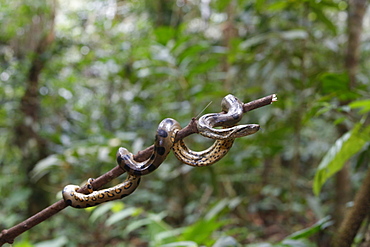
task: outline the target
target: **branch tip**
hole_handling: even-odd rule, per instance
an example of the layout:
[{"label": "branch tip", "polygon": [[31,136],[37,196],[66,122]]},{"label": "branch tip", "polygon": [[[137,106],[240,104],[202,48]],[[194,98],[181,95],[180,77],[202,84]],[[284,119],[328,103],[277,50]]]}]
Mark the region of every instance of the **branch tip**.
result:
[{"label": "branch tip", "polygon": [[270,103],[278,101],[277,95],[275,94],[273,94],[272,97],[272,102]]}]

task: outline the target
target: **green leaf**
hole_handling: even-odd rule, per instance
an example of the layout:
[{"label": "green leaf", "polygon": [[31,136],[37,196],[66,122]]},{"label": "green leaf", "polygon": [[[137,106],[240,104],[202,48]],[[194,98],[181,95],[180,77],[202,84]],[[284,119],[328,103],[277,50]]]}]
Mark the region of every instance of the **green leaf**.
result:
[{"label": "green leaf", "polygon": [[324,73],[318,78],[321,82],[321,89],[323,94],[326,95],[330,95],[338,97],[340,100],[344,101],[348,100],[352,100],[359,96],[358,95],[358,94],[350,90],[349,85],[349,78],[347,72],[342,72],[344,73]]},{"label": "green leaf", "polygon": [[[93,223],[99,218],[102,217],[105,219],[107,214],[111,211],[115,204],[118,203],[122,205],[124,203],[120,202],[116,202],[112,201],[113,202],[108,202],[95,207],[85,208],[87,209],[91,209],[92,213],[90,217],[89,216],[89,220]],[[123,209],[122,207],[121,211]]]},{"label": "green leaf", "polygon": [[137,214],[138,210],[141,211],[141,210],[142,209],[138,208],[130,207],[132,208],[127,208],[122,210],[119,212],[115,213],[108,218],[105,223],[107,227],[108,226],[112,225],[130,216]]},{"label": "green leaf", "polygon": [[315,175],[314,179],[313,190],[315,195],[318,195],[324,183],[344,166],[345,162],[360,151],[369,139],[370,125],[363,130],[361,124],[357,124],[353,129],[353,130],[345,134],[337,140],[327,153],[321,162]]},{"label": "green leaf", "polygon": [[[125,230],[125,234],[126,232],[127,234],[141,227],[145,226],[149,226],[152,224],[160,225],[162,229],[162,231],[165,230],[169,230],[169,227],[163,223],[163,218],[167,215],[164,213],[161,213],[157,214],[148,214],[148,216],[147,217],[142,219],[136,220],[128,225],[127,226]],[[161,222],[164,224],[159,224],[159,222]]]},{"label": "green leaf", "polygon": [[259,45],[266,42],[271,36],[269,35],[263,34],[259,34],[261,35],[256,35],[252,37],[251,37],[244,41],[245,42],[240,43],[240,48],[241,50],[245,50],[257,45]]},{"label": "green leaf", "polygon": [[52,168],[57,167],[60,165],[60,160],[57,155],[51,155],[41,160],[36,164],[34,168],[31,172],[32,178],[33,181],[37,181],[40,179],[49,172]]},{"label": "green leaf", "polygon": [[57,238],[56,238],[49,240],[48,240],[35,244],[35,247],[51,247],[49,246],[55,247],[59,247],[66,246],[66,245],[68,242],[68,240],[66,236],[62,236]]},{"label": "green leaf", "polygon": [[213,7],[214,8],[218,11],[225,11],[229,5],[230,4],[230,0],[219,0],[215,1],[211,1],[211,3]]},{"label": "green leaf", "polygon": [[266,0],[256,0],[254,6],[257,11],[263,11],[266,5]]},{"label": "green leaf", "polygon": [[176,31],[174,28],[167,26],[163,26],[156,28],[154,31],[154,33],[158,42],[163,45],[166,45],[168,41],[174,38],[176,33]]},{"label": "green leaf", "polygon": [[[327,28],[330,32],[331,31],[335,36],[337,32],[337,29],[335,25],[333,23],[326,15],[324,12],[325,9],[321,6],[313,1],[311,3],[311,7],[312,11],[316,14],[318,20],[322,22]],[[312,4],[313,3],[315,4]]]},{"label": "green leaf", "polygon": [[336,91],[349,90],[348,86],[349,80],[348,75],[345,73],[323,73],[320,77],[319,79],[322,83],[322,92],[328,94]]},{"label": "green leaf", "polygon": [[238,205],[240,204],[241,200],[239,197],[236,197],[232,199],[228,198],[226,198],[220,201],[210,209],[208,211],[204,218],[208,220],[212,220],[210,219],[215,218],[220,215],[221,215],[224,210],[230,208],[234,208]]},{"label": "green leaf", "polygon": [[17,241],[11,246],[16,247],[34,247],[34,246],[28,239],[28,237],[26,238],[23,237],[21,240],[22,241]]},{"label": "green leaf", "polygon": [[287,8],[288,7],[290,3],[287,1],[277,1],[272,4],[270,4],[267,8],[267,10],[272,11],[282,11],[282,10]]},{"label": "green leaf", "polygon": [[364,114],[370,111],[370,100],[357,100],[359,101],[355,101],[349,104],[349,106],[353,109],[360,109],[359,113]]},{"label": "green leaf", "polygon": [[199,244],[204,244],[208,245],[214,240],[211,240],[212,233],[217,230],[221,227],[226,224],[226,221],[221,221],[216,218],[211,218],[213,219],[202,219],[191,225],[185,228],[183,233],[180,238],[180,240],[190,240],[194,241]]},{"label": "green leaf", "polygon": [[329,216],[326,217],[320,220],[316,223],[310,227],[304,229],[296,232],[288,236],[287,239],[291,239],[296,240],[304,238],[307,238],[320,231],[324,229],[329,226],[332,222]]},{"label": "green leaf", "polygon": [[213,218],[216,218],[217,215],[220,214],[221,211],[228,206],[228,200],[226,199],[222,199],[224,200],[219,201],[214,207],[209,210],[205,217],[205,219],[210,220]]}]

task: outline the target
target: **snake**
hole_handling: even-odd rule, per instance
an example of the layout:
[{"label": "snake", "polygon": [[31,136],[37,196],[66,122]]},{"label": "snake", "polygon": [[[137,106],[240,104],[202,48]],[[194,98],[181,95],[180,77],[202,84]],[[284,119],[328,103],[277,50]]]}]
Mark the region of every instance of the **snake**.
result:
[{"label": "snake", "polygon": [[[175,120],[171,118],[167,118],[161,121],[157,129],[153,151],[149,159],[143,162],[138,162],[134,160],[134,155],[125,148],[120,147],[116,155],[116,159],[119,166],[129,174],[126,180],[122,183],[110,188],[97,191],[92,191],[91,180],[88,180],[87,186],[90,194],[83,194],[76,191],[81,187],[74,185],[67,185],[62,192],[65,202],[72,207],[81,208],[94,206],[109,201],[122,198],[130,194],[135,191],[139,184],[141,176],[149,174],[158,168],[163,162],[172,149],[176,157],[183,163],[193,166],[208,166],[213,164],[225,156],[232,146],[235,138],[253,134],[259,130],[259,125],[255,124],[239,125],[233,126],[241,120],[243,112],[243,103],[234,96],[230,94],[223,98],[221,105],[224,113],[213,113],[204,115],[198,120],[197,127],[201,135],[215,140],[212,146],[205,150],[198,152],[190,150],[182,140],[175,142],[176,135],[181,129],[180,124]],[[220,126],[224,127],[222,129],[216,128]]]},{"label": "snake", "polygon": [[65,186],[62,192],[63,198],[67,205],[71,206],[75,208],[85,208],[95,206],[105,202],[123,198],[129,195],[135,191],[139,184],[141,177],[137,176],[128,175],[125,181],[113,187],[96,191],[93,191],[91,183],[93,179],[89,179],[86,184],[89,192],[89,194],[84,194],[77,191],[81,188],[76,185],[69,185]]},{"label": "snake", "polygon": [[[173,149],[175,156],[182,162],[188,165],[200,167],[203,166],[208,166],[214,164],[225,156],[231,148],[234,142],[235,138],[241,137],[253,134],[259,130],[260,126],[256,124],[239,125],[233,126],[234,125],[241,120],[243,112],[243,103],[233,95],[229,94],[222,99],[221,106],[224,113],[212,113],[204,115],[198,120],[197,127],[201,135],[209,138],[216,139],[212,146],[205,150],[199,152],[189,149],[186,145],[183,140],[180,140],[174,144]],[[222,125],[223,129],[214,128]]]}]

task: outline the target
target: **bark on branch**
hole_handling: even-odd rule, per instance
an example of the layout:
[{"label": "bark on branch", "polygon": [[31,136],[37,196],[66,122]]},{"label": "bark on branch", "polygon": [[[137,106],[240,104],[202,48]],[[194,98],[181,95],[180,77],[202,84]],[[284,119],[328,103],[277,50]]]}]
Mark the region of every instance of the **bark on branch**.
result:
[{"label": "bark on branch", "polygon": [[[30,229],[40,223],[46,220],[52,216],[56,214],[68,206],[64,201],[65,200],[60,200],[15,226],[9,229],[5,229],[1,232],[0,237],[0,247],[5,243],[13,244],[15,238],[24,232]],[[106,173],[95,179],[92,183],[94,190],[98,189],[112,180],[123,174],[126,171],[122,170],[118,165]],[[270,104],[275,101],[277,101],[277,96],[274,94],[252,101],[248,103],[244,104],[244,113]],[[185,138],[185,137],[198,132],[197,125],[197,121],[194,117],[188,125],[184,128],[180,130],[176,137],[176,141]],[[143,150],[138,152],[133,158],[138,161],[143,161],[147,159],[151,154],[153,150],[153,145]],[[87,188],[83,186],[78,192],[84,193],[88,193]]]}]

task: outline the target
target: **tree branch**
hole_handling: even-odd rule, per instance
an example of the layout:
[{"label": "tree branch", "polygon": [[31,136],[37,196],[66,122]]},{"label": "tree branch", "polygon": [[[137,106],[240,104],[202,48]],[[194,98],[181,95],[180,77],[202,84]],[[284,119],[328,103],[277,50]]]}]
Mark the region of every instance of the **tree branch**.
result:
[{"label": "tree branch", "polygon": [[[56,214],[68,206],[64,201],[65,200],[60,200],[29,218],[22,222],[16,225],[9,229],[5,229],[1,231],[0,238],[0,247],[5,243],[12,244],[17,236],[37,225],[47,219]],[[95,191],[100,188],[115,178],[116,178],[126,172],[117,165],[116,167],[92,181],[92,185]],[[248,103],[244,104],[244,113],[270,104],[275,101],[277,101],[277,96],[274,94],[252,101]],[[188,125],[184,128],[180,130],[176,136],[176,141],[185,138],[185,137],[198,132],[197,125],[197,121],[194,117]],[[153,151],[153,145],[143,150],[138,152],[133,158],[137,161],[142,161],[146,160],[150,156]],[[85,193],[89,193],[85,185],[77,192]]]}]

